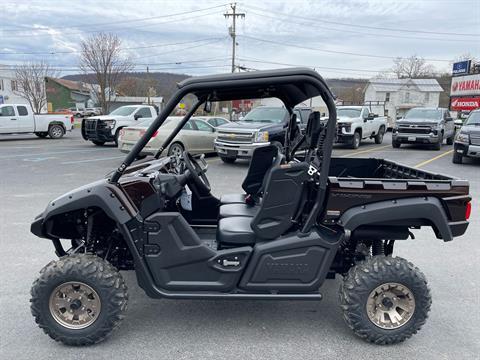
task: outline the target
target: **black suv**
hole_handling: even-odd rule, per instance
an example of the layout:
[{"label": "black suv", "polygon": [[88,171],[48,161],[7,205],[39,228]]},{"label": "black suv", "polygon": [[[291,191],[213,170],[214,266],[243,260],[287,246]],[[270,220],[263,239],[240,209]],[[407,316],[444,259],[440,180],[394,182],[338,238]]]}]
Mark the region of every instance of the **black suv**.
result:
[{"label": "black suv", "polygon": [[471,112],[469,116],[461,128],[458,134],[455,139],[454,148],[453,158],[452,159],[453,163],[461,164],[464,156],[467,157],[471,157],[480,158],[480,108]]}]

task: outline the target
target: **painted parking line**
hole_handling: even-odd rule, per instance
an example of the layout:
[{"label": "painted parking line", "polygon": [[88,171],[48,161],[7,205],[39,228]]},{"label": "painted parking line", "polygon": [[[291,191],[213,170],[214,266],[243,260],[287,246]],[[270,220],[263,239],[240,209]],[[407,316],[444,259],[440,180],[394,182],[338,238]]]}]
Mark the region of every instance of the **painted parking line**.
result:
[{"label": "painted parking line", "polygon": [[90,149],[62,151],[53,151],[40,153],[20,154],[1,156],[0,155],[0,159],[10,159],[20,157],[26,157],[24,158],[33,157],[37,157],[45,155],[49,155],[68,154],[72,153],[93,152],[97,152],[106,151],[110,150],[106,148],[104,149]]},{"label": "painted parking line", "polygon": [[453,149],[445,152],[430,159],[424,161],[414,166],[414,168],[419,168],[434,161],[452,153],[454,151]]},{"label": "painted parking line", "polygon": [[125,156],[117,156],[115,157],[111,157],[97,158],[81,160],[76,160],[61,162],[62,165],[76,164],[81,163],[95,162],[100,161],[110,160],[121,159],[125,158]]},{"label": "painted parking line", "polygon": [[344,158],[361,154],[377,151],[391,146],[392,145],[386,145],[379,147],[375,147],[370,149],[354,152],[345,154],[339,157]]}]

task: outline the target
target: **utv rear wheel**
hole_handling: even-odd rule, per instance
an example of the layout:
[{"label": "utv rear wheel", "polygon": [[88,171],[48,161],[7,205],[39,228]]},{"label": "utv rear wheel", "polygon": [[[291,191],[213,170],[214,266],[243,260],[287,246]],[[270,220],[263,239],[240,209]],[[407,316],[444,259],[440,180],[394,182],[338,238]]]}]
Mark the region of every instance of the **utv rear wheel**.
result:
[{"label": "utv rear wheel", "polygon": [[121,322],[127,307],[127,288],[121,275],[111,264],[96,256],[88,254],[65,256],[57,261],[53,261],[43,268],[40,276],[33,284],[31,291],[31,310],[36,322],[51,338],[64,344],[77,346],[95,344],[105,339]]},{"label": "utv rear wheel", "polygon": [[431,305],[431,296],[426,279],[422,272],[412,264],[404,259],[382,256],[373,256],[350,269],[343,282],[340,289],[340,301],[344,319],[349,327],[359,336],[369,342],[385,345],[399,343],[409,338],[419,330],[426,321]]}]

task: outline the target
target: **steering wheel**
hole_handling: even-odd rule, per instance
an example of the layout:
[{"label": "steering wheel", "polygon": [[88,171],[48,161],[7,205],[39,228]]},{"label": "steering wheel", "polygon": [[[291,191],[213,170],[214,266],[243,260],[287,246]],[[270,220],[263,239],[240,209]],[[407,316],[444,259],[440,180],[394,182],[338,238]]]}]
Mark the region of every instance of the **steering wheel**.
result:
[{"label": "steering wheel", "polygon": [[211,189],[208,179],[205,174],[208,168],[207,164],[202,158],[200,159],[203,166],[187,151],[184,151],[183,156],[184,162],[186,167],[189,171],[192,179],[198,190],[202,195],[206,195],[210,193]]}]

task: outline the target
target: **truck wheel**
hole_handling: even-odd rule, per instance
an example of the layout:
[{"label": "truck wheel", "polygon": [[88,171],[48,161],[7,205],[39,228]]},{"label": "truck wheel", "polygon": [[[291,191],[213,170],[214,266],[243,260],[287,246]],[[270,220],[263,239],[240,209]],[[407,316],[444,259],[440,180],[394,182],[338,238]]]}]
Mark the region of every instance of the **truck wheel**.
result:
[{"label": "truck wheel", "polygon": [[367,341],[382,345],[399,343],[409,338],[419,330],[426,321],[431,305],[431,294],[424,274],[410,262],[402,258],[386,256],[374,256],[352,267],[344,279],[340,289],[340,301],[344,319],[354,333]]},{"label": "truck wheel", "polygon": [[92,140],[92,143],[98,146],[102,146],[106,143],[105,142],[101,141],[98,141]]},{"label": "truck wheel", "polygon": [[439,137],[438,142],[433,145],[433,149],[438,151],[439,149],[440,151],[443,143],[443,134],[440,134]]},{"label": "truck wheel", "polygon": [[359,132],[357,131],[356,131],[353,136],[350,144],[350,148],[353,149],[357,149],[360,145],[361,140],[361,136]]},{"label": "truck wheel", "polygon": [[120,273],[108,262],[94,255],[88,254],[80,254],[63,257],[56,261],[52,261],[41,270],[40,276],[33,284],[31,291],[31,310],[36,322],[43,331],[53,339],[68,345],[78,346],[95,344],[105,339],[116,328],[120,325],[127,307],[128,298],[126,285]]},{"label": "truck wheel", "polygon": [[392,140],[392,147],[395,148],[399,148],[401,147],[401,143],[396,141]]},{"label": "truck wheel", "polygon": [[229,157],[219,156],[221,160],[225,163],[232,164],[236,161],[236,158],[232,157]]},{"label": "truck wheel", "polygon": [[454,133],[451,137],[447,138],[446,143],[448,145],[453,145],[454,143],[454,141],[456,133],[454,131]]},{"label": "truck wheel", "polygon": [[453,155],[452,162],[456,164],[462,164],[463,160],[463,155],[454,151]]},{"label": "truck wheel", "polygon": [[60,125],[58,125],[54,124],[49,127],[48,134],[52,139],[58,139],[63,137],[65,133],[65,132],[64,128]]},{"label": "truck wheel", "polygon": [[385,132],[385,129],[382,125],[379,130],[375,137],[374,138],[376,144],[382,144]]},{"label": "truck wheel", "polygon": [[48,136],[48,132],[36,132],[35,135],[40,138],[46,138]]}]

